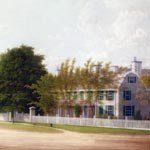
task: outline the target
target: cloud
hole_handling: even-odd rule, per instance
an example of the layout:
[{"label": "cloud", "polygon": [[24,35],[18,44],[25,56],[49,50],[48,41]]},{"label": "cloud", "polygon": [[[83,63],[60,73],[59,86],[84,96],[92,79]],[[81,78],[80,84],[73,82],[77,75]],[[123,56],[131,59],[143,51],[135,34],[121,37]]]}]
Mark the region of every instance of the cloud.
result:
[{"label": "cloud", "polygon": [[1,24],[0,27],[0,37],[8,34],[9,33],[9,29],[8,26],[4,25]]},{"label": "cloud", "polygon": [[97,60],[100,59],[107,61],[111,61],[117,64],[126,64],[135,56],[144,58],[144,52],[150,54],[148,51],[150,36],[150,26],[149,28],[150,22],[150,11],[148,6],[150,6],[150,1],[146,0],[140,1],[142,0],[132,0],[134,1],[126,0],[127,1],[121,0],[107,0],[101,1],[95,0],[91,1],[87,0],[85,4],[80,11],[79,19],[78,23],[78,27],[84,36],[84,46],[86,50],[87,54],[84,55],[87,57],[92,57]]},{"label": "cloud", "polygon": [[63,60],[67,58],[76,58],[78,63],[80,64],[84,63],[87,59],[91,57],[95,60],[100,61],[111,61],[115,64],[126,64],[135,56],[136,56],[144,60],[143,58],[150,56],[150,50],[149,52],[150,42],[150,1],[148,0],[77,0],[51,1],[47,0],[43,1],[39,0],[29,0],[25,1],[15,0],[13,2],[9,2],[9,0],[6,0],[0,4],[0,40],[1,38],[0,49],[6,49],[23,43],[35,47],[37,53],[45,55],[45,62],[50,71],[56,70],[57,65]]},{"label": "cloud", "polygon": [[143,23],[147,18],[148,20],[147,14],[143,12],[138,10],[139,11],[121,11],[116,19],[113,23],[111,27],[112,29],[112,33],[111,37],[106,40],[106,45],[108,46],[112,46],[115,48],[119,47],[120,48],[127,47],[139,44],[139,42],[141,42],[145,41],[148,36],[147,31],[143,25]]}]

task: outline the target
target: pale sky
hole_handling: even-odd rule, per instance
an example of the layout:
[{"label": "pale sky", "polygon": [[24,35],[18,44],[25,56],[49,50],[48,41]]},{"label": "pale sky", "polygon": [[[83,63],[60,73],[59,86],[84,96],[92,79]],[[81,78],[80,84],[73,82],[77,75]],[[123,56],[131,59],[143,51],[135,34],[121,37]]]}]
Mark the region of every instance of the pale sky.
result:
[{"label": "pale sky", "polygon": [[78,64],[83,64],[88,58],[92,58],[95,61],[111,61],[115,65],[129,65],[134,56],[143,61],[145,66],[150,66],[150,0],[0,0],[0,52],[4,52],[8,48],[12,48],[16,46],[20,46],[22,44],[26,44],[35,48],[37,53],[40,54],[45,55],[45,63],[49,71],[55,72],[58,65],[67,58],[76,58]]}]

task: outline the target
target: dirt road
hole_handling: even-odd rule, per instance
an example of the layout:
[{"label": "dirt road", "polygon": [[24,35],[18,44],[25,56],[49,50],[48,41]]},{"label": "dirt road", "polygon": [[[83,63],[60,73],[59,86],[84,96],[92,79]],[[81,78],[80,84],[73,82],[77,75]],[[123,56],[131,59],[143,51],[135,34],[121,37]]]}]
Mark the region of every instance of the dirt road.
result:
[{"label": "dirt road", "polygon": [[0,150],[150,150],[150,135],[144,135],[146,136],[140,135],[119,135],[99,134],[83,134],[66,131],[62,133],[54,133],[52,134],[40,133],[21,131],[17,131],[4,129],[0,129]]}]

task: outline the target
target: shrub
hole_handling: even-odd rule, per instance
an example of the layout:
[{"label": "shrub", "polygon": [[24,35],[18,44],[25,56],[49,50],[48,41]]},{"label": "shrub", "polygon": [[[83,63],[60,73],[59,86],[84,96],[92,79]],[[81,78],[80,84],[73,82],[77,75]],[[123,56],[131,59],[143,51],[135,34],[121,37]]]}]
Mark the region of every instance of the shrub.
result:
[{"label": "shrub", "polygon": [[81,113],[82,113],[82,109],[80,105],[75,105],[75,115],[76,117],[80,117]]},{"label": "shrub", "polygon": [[140,110],[138,110],[135,115],[134,118],[136,120],[142,120],[142,118]]}]

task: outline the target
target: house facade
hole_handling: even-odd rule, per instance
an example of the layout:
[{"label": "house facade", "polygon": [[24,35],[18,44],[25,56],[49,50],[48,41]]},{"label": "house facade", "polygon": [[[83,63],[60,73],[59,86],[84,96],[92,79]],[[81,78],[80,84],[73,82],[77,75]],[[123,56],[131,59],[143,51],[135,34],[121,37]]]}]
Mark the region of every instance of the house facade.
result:
[{"label": "house facade", "polygon": [[118,88],[112,89],[114,88],[97,90],[92,89],[88,90],[84,90],[80,89],[80,90],[71,91],[72,96],[74,96],[76,103],[77,104],[72,104],[70,103],[70,99],[68,97],[68,103],[67,107],[62,107],[64,106],[60,104],[60,106],[57,111],[58,116],[66,116],[75,117],[75,105],[79,105],[81,110],[80,109],[80,114],[81,116],[86,118],[99,117],[112,117],[112,116],[119,119],[126,119],[124,118],[133,119],[137,114],[139,115],[144,119],[150,119],[150,104],[142,104],[138,96],[138,92],[140,89],[144,89],[145,91],[150,92],[150,90],[147,90],[140,79],[140,76],[142,72],[142,62],[135,59],[132,62],[132,66],[131,70],[125,73],[122,77],[122,79],[119,84]]}]

